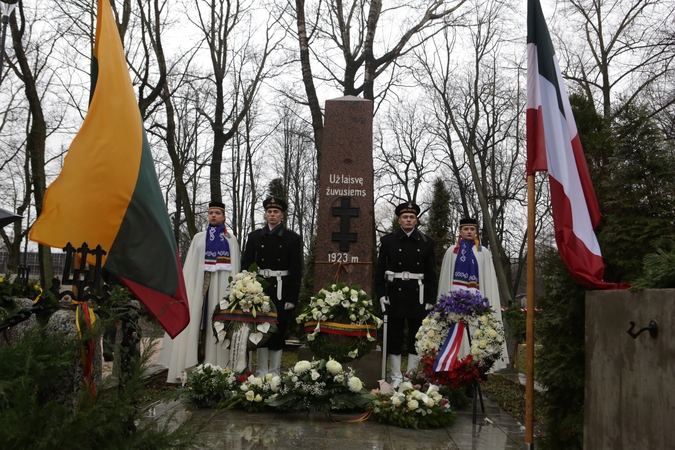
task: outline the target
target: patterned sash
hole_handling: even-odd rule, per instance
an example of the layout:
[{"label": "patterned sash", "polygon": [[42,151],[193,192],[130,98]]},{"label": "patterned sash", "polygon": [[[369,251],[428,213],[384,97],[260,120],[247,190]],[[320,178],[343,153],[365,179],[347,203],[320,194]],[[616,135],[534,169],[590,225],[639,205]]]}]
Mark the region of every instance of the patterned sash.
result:
[{"label": "patterned sash", "polygon": [[232,267],[229,243],[227,239],[228,234],[224,224],[217,227],[208,226],[206,233],[205,260],[204,265],[204,271],[213,272],[222,270],[232,271]]},{"label": "patterned sash", "polygon": [[479,292],[479,278],[478,263],[472,248],[474,244],[473,240],[469,241],[461,238],[459,245],[454,270],[451,290],[467,290],[473,292]]}]

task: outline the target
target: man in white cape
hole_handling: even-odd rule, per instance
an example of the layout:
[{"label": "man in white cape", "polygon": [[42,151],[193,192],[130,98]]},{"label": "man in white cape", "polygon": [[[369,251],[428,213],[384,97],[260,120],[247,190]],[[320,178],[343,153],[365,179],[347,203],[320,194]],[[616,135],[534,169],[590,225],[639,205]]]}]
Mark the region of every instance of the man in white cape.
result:
[{"label": "man in white cape", "polygon": [[209,203],[208,217],[209,223],[208,230],[195,234],[184,262],[183,270],[190,309],[190,324],[174,340],[165,335],[158,363],[168,367],[167,383],[180,383],[183,372],[201,363],[208,363],[225,367],[229,362],[229,349],[217,342],[212,330],[211,318],[214,310],[222,298],[226,295],[230,277],[240,272],[240,251],[238,241],[225,227],[225,211],[223,202],[214,201]]},{"label": "man in white cape", "polygon": [[[448,248],[443,259],[438,290],[439,296],[455,290],[463,289],[476,291],[476,282],[483,298],[487,298],[498,321],[503,325],[498,284],[492,259],[491,252],[486,248],[480,245],[477,238],[477,221],[472,218],[462,218],[460,222],[460,240],[456,246]],[[478,280],[467,278],[455,276],[458,251],[462,239],[476,243],[471,246],[477,265],[478,271]],[[508,354],[505,341],[502,345],[502,357],[494,363],[491,372],[499,370],[508,366]],[[458,358],[462,358],[470,353],[470,348],[466,334],[462,340]]]}]

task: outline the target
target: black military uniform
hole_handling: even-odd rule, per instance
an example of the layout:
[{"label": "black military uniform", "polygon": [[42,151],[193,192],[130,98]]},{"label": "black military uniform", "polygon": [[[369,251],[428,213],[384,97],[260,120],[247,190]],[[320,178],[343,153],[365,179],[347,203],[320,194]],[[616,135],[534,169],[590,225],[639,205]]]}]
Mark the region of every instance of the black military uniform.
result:
[{"label": "black military uniform", "polygon": [[[302,244],[300,236],[281,223],[271,230],[267,224],[249,234],[242,258],[242,269],[247,270],[252,263],[256,263],[262,275],[270,285],[264,291],[274,302],[277,310],[279,325],[279,335],[273,335],[265,345],[272,350],[281,350],[284,345],[287,322],[294,318],[295,309],[287,310],[284,307],[286,303],[297,304],[301,285],[303,259],[302,250]],[[265,210],[272,208],[285,212],[287,207],[286,203],[280,199],[268,198],[263,203]],[[281,281],[281,296],[278,295],[279,281]]]},{"label": "black military uniform", "polygon": [[[406,319],[408,323],[408,333],[406,346],[409,356],[408,371],[417,366],[417,360],[415,346],[415,336],[423,320],[428,313],[426,306],[435,304],[437,291],[436,262],[433,240],[414,227],[409,234],[402,229],[382,237],[375,274],[375,288],[378,298],[387,297],[389,302],[387,308],[388,318],[387,351],[390,356],[390,365],[393,385],[400,382],[400,358],[404,342],[404,330]],[[420,207],[411,202],[397,206],[396,213],[400,218],[405,214],[419,215]]]}]

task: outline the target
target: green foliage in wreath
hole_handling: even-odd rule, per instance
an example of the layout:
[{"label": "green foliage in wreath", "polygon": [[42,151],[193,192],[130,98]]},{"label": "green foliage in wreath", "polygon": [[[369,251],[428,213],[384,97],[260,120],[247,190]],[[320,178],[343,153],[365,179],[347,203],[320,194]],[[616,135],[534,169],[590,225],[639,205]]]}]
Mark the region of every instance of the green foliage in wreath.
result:
[{"label": "green foliage in wreath", "polygon": [[[356,286],[351,287],[343,283],[328,285],[319,291],[316,296],[312,298],[309,304],[296,319],[297,323],[306,325],[306,333],[303,337],[304,342],[314,353],[320,359],[333,359],[341,363],[357,360],[370,351],[376,340],[376,330],[384,323],[375,314],[372,301],[365,291]],[[346,325],[344,332],[331,333],[326,331],[332,325],[341,324]],[[357,332],[356,327],[370,327],[361,329]],[[361,335],[351,335],[352,332]]]}]

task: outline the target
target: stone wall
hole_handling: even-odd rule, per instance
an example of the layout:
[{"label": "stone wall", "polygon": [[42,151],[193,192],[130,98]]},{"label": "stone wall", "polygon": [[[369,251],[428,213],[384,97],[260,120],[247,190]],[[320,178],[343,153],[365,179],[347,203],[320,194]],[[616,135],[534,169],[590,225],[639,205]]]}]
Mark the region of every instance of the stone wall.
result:
[{"label": "stone wall", "polygon": [[[589,450],[608,450],[645,448],[660,449],[675,448],[675,330],[675,289],[662,290],[647,290],[639,292],[617,291],[596,291],[588,293],[586,299],[586,339],[584,437],[584,449]],[[647,326],[652,319],[658,323],[658,336],[652,339],[647,330],[634,339],[627,333],[631,321],[636,323],[634,331]]]}]

